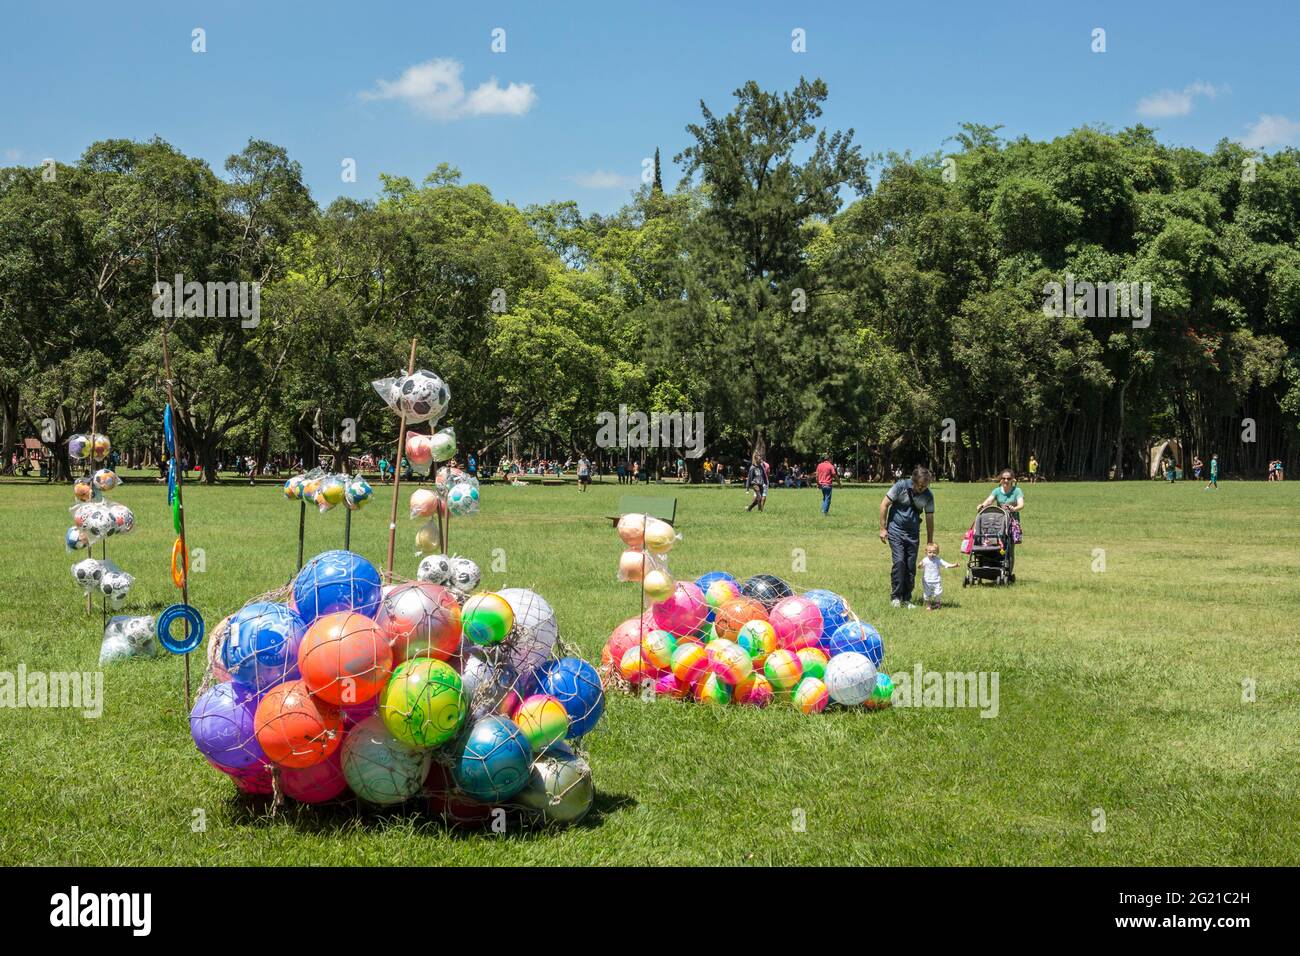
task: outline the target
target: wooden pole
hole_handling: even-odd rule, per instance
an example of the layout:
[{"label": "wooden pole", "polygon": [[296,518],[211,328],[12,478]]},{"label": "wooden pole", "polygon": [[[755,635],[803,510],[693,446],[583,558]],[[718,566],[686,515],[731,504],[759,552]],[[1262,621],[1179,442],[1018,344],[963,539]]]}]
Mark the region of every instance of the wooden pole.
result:
[{"label": "wooden pole", "polygon": [[[395,460],[393,491],[390,514],[389,536],[385,572],[385,581],[392,582],[395,547],[395,539],[401,477],[401,463],[404,452],[406,429],[406,416],[404,410],[400,414],[400,421]],[[413,374],[415,366],[417,339],[413,337],[411,347],[407,375]]]},{"label": "wooden pole", "polygon": [[[182,597],[185,604],[189,605],[188,588],[188,574],[186,570],[188,563],[188,550],[186,536],[182,488],[183,482],[183,470],[177,461],[177,445],[176,434],[177,418],[175,410],[167,331],[164,324],[162,339],[166,390],[169,404],[172,408],[173,426],[173,440],[170,452],[172,465],[176,473],[176,490],[179,520],[179,534],[181,545],[181,566],[183,570]],[[188,651],[184,657],[185,704],[187,713],[191,708],[190,663]],[[186,640],[189,636],[189,623],[184,621]]]},{"label": "wooden pole", "polygon": [[300,517],[298,533],[297,566],[297,570],[300,571],[303,565],[306,505],[306,501],[300,498]]}]

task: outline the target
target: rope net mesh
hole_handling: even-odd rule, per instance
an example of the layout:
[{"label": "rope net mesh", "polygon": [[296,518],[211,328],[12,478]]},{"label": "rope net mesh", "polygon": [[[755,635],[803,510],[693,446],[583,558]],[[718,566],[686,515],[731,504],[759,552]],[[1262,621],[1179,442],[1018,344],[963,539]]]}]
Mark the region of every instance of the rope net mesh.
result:
[{"label": "rope net mesh", "polygon": [[382,586],[372,564],[346,552],[328,552],[309,561],[293,582],[254,597],[211,630],[206,647],[206,664],[190,726],[199,750],[243,792],[272,796],[272,813],[289,804],[333,804],[427,814],[458,827],[531,828],[572,824],[588,813],[596,795],[583,739],[599,724],[605,705],[599,673],[561,635],[554,610],[542,596],[525,587],[470,594],[447,585],[396,576]]}]

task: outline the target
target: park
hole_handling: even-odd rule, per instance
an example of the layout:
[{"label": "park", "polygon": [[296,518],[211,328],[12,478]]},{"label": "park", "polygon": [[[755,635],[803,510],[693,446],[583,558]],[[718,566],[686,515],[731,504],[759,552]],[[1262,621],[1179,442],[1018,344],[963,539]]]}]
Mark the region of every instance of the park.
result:
[{"label": "park", "polygon": [[[300,25],[357,59],[302,55],[290,78],[267,53],[230,52],[248,19],[213,20],[192,50],[188,22],[163,60],[171,82],[230,119],[199,129],[177,118],[146,129],[127,107],[69,122],[81,138],[10,148],[0,168],[0,747],[0,862],[33,867],[1285,867],[1300,863],[1295,771],[1300,720],[1300,485],[1285,480],[1300,464],[1300,128],[1274,114],[1191,127],[1196,109],[1243,110],[1225,80],[1140,90],[1118,37],[1070,20],[1079,54],[1035,66],[1041,83],[1084,92],[1040,103],[1051,124],[1021,124],[961,94],[987,78],[946,76],[942,109],[910,78],[894,103],[850,69],[877,24],[755,20],[775,38],[779,67],[730,59],[764,34],[727,35],[727,57],[685,32],[681,67],[626,67],[580,24],[560,36],[534,12],[502,28],[458,10],[420,14],[465,63],[367,23]],[[139,111],[182,118],[172,91],[154,89]],[[1269,88],[1270,58],[1232,62]],[[118,40],[170,44],[160,26]],[[626,88],[642,68],[665,86]]]},{"label": "park", "polygon": [[[884,635],[889,670],[999,673],[999,712],[989,720],[970,708],[908,708],[806,716],[789,707],[715,709],[611,693],[603,726],[589,744],[599,795],[587,822],[555,834],[461,837],[435,820],[300,807],[269,817],[265,798],[242,797],[198,757],[186,731],[180,658],[140,661],[107,670],[102,716],[91,721],[72,710],[26,709],[6,714],[9,741],[0,758],[8,808],[0,834],[6,860],[34,863],[127,864],[377,863],[397,850],[413,862],[695,864],[1294,864],[1297,839],[1290,733],[1300,716],[1292,688],[1299,653],[1290,637],[1300,586],[1293,544],[1296,484],[1230,483],[1219,498],[1192,484],[1048,483],[1032,488],[1017,582],[1012,589],[955,590],[953,605],[934,615],[888,607],[888,552],[870,532],[871,513],[884,487],[837,491],[831,519],[821,520],[817,491],[775,489],[766,514],[743,514],[740,488],[693,487],[677,492],[683,542],[673,554],[685,575],[721,566],[740,576],[773,571],[795,583],[810,578],[842,594]],[[585,496],[568,487],[487,485],[480,515],[460,523],[454,548],[480,562],[484,587],[530,586],[553,601],[565,634],[593,661],[610,630],[637,609],[637,595],[613,577],[619,546],[603,517],[623,492],[609,479]],[[0,584],[0,635],[7,657],[47,671],[95,671],[100,621],[73,598],[62,549],[43,546],[66,497],[58,488],[13,485],[0,490],[0,502],[14,541],[33,543]],[[192,600],[214,621],[293,574],[296,508],[272,483],[189,488],[190,540],[206,551],[206,571],[192,575]],[[165,558],[171,528],[162,520],[145,521],[113,550],[155,607],[171,598]],[[938,536],[953,553],[985,486],[938,485]],[[381,561],[386,543],[385,515],[362,510],[353,525],[353,548]],[[115,493],[141,515],[166,511],[158,486],[130,481]],[[341,516],[310,516],[308,552],[341,546]],[[195,809],[205,811],[206,832],[191,831]],[[791,573],[795,549],[803,550],[805,573]],[[494,547],[503,550],[504,570],[491,571]],[[408,553],[399,567],[412,577],[416,557]]]}]

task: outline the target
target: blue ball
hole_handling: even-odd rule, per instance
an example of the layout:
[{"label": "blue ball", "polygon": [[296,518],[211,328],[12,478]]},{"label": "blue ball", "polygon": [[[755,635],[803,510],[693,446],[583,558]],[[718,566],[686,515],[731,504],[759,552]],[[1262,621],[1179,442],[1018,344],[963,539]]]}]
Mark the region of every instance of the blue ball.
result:
[{"label": "blue ball", "polygon": [[380,575],[374,565],[359,555],[348,551],[336,550],[320,554],[310,560],[299,572],[293,584],[294,603],[304,622],[309,626],[317,617],[336,612],[351,610],[371,618],[376,615],[382,596],[382,585]]},{"label": "blue ball", "polygon": [[802,595],[817,605],[822,614],[823,622],[823,628],[822,635],[823,639],[830,637],[848,619],[849,611],[846,600],[839,595],[825,589],[812,589]]},{"label": "blue ball", "polygon": [[823,645],[829,656],[852,651],[864,654],[878,667],[883,657],[883,642],[876,629],[866,622],[850,621],[840,625],[829,638],[823,638]]},{"label": "blue ball", "polygon": [[[719,580],[728,580],[734,583],[738,583],[736,578],[732,575],[723,571],[712,571],[698,577],[695,582],[702,592],[706,592],[711,584]],[[711,622],[714,620],[714,612],[711,608],[706,615],[706,621]]]},{"label": "blue ball", "polygon": [[568,738],[581,737],[591,730],[601,717],[605,704],[604,696],[598,672],[592,665],[581,659],[569,657],[549,662],[543,666],[541,673],[542,692],[557,698],[564,707],[570,721]]},{"label": "blue ball", "polygon": [[267,602],[254,602],[242,608],[230,618],[227,634],[222,647],[222,663],[235,682],[259,694],[281,682],[299,678],[298,651],[307,627],[301,617],[285,605]]},{"label": "blue ball", "polygon": [[508,799],[520,791],[529,780],[532,756],[531,746],[520,728],[510,719],[493,715],[476,720],[457,748],[452,768],[455,783],[470,797],[484,802],[493,803]]}]

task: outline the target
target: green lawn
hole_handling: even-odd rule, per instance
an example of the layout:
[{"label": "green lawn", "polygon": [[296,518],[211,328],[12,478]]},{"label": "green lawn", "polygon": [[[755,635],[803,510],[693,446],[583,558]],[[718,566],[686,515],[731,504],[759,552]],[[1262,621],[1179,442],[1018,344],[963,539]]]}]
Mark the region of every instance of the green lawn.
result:
[{"label": "green lawn", "polygon": [[[113,667],[105,673],[105,713],[98,721],[57,709],[0,711],[0,861],[47,864],[695,864],[1295,864],[1300,862],[1300,814],[1296,814],[1300,718],[1300,543],[1300,484],[1228,483],[1210,494],[1191,483],[1026,485],[1028,505],[1014,588],[963,591],[958,569],[947,573],[948,607],[936,614],[888,608],[888,551],[872,534],[881,487],[837,491],[832,518],[819,516],[819,492],[773,489],[767,514],[742,514],[745,496],[737,489],[691,488],[650,492],[679,495],[680,542],[670,560],[679,578],[721,567],[740,576],[771,571],[802,587],[840,591],[886,638],[885,670],[987,671],[999,674],[1000,713],[985,720],[973,709],[900,709],[803,715],[788,707],[714,709],[612,695],[602,726],[588,740],[599,795],[596,811],[577,829],[509,835],[453,833],[419,816],[370,816],[291,806],[271,819],[264,799],[237,797],[229,781],[206,765],[189,740],[178,657]],[[555,605],[564,634],[594,660],[609,630],[637,609],[637,591],[614,578],[621,543],[602,516],[615,509],[618,487],[610,483],[582,496],[575,488],[486,486],[481,515],[454,524],[452,547],[483,565],[485,587],[533,586]],[[9,548],[0,573],[0,670],[94,670],[101,636],[99,612],[88,618],[62,545],[71,488],[0,482],[0,517]],[[284,583],[293,572],[297,510],[272,486],[186,487],[190,544],[206,551],[206,572],[193,574],[192,599],[211,625],[252,596]],[[176,597],[167,572],[172,533],[162,488],[135,482],[113,492],[138,515],[134,534],[110,540],[110,556],[137,577],[131,605],[153,613]],[[949,561],[986,486],[937,486],[939,540]],[[353,546],[379,564],[385,552],[388,489],[377,490],[377,501],[354,518]],[[342,510],[308,517],[308,554],[342,545]],[[414,575],[413,533],[402,509],[397,571]],[[190,829],[196,807],[206,812],[206,832]],[[791,573],[796,548],[806,555],[806,572]],[[1254,681],[1255,702],[1242,701],[1244,680]],[[509,570],[489,570],[498,547]],[[1095,549],[1104,549],[1105,571],[1094,573]]]}]

